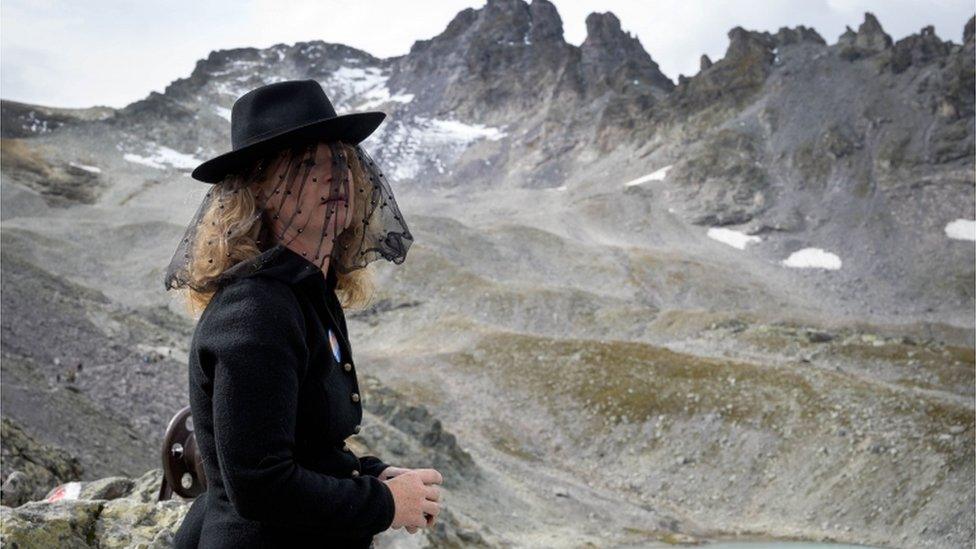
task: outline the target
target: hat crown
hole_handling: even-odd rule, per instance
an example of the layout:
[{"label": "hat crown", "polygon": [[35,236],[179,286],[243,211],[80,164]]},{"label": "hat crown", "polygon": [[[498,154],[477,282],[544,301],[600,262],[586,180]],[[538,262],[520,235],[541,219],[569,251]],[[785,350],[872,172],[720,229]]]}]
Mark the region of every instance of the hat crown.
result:
[{"label": "hat crown", "polygon": [[260,87],[244,94],[233,104],[231,115],[231,133],[232,149],[236,150],[261,140],[265,137],[308,123],[310,120],[335,118],[337,114],[331,102],[320,84],[312,79],[277,82]]}]

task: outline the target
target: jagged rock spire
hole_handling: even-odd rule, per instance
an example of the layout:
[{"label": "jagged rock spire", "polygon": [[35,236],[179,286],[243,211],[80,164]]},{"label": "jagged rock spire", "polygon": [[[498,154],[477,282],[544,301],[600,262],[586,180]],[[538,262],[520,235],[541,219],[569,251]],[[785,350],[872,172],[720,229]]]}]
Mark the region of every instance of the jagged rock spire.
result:
[{"label": "jagged rock spire", "polygon": [[564,42],[563,35],[563,26],[562,21],[555,6],[549,0],[533,0],[529,6],[529,11],[531,24],[529,34],[531,43],[557,42],[561,43]]},{"label": "jagged rock spire", "polygon": [[931,25],[922,28],[920,33],[907,36],[893,45],[890,55],[890,67],[892,72],[899,73],[912,65],[920,66],[950,54],[950,43],[944,42],[935,34],[935,28]]},{"label": "jagged rock spire", "polygon": [[774,37],[777,46],[781,46],[803,42],[809,42],[826,45],[826,41],[813,29],[800,25],[794,28],[781,27]]},{"label": "jagged rock spire", "polygon": [[871,12],[865,12],[864,20],[858,29],[855,45],[863,49],[874,51],[880,51],[892,47],[892,38],[883,29],[876,17]]},{"label": "jagged rock spire", "polygon": [[661,72],[658,65],[643,48],[636,36],[622,30],[619,19],[612,12],[600,13],[593,12],[586,19],[587,35],[580,47],[581,55],[582,71],[587,87],[598,91],[607,85],[620,91],[623,86],[636,81],[641,85],[669,93],[674,87],[673,82]]},{"label": "jagged rock spire", "polygon": [[845,31],[838,39],[838,44],[841,56],[849,60],[870,56],[891,48],[893,44],[892,39],[883,29],[876,17],[870,12],[865,12],[864,19],[855,34],[848,25]]}]

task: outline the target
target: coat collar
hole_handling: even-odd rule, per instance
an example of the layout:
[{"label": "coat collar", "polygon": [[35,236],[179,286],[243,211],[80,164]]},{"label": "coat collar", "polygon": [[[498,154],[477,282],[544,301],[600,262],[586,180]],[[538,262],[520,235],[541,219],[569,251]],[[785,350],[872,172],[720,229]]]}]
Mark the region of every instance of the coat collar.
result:
[{"label": "coat collar", "polygon": [[[294,285],[311,276],[323,277],[322,271],[313,263],[281,243],[278,243],[267,249],[254,258],[256,268],[244,276],[264,276],[274,278],[290,284]],[[337,282],[337,276],[331,265],[328,270],[328,274],[324,276],[326,287],[331,290],[335,289]]]},{"label": "coat collar", "polygon": [[295,285],[304,280],[313,280],[316,285],[324,284],[327,291],[321,291],[321,287],[313,287],[309,292],[314,296],[313,303],[320,303],[331,319],[344,346],[344,354],[351,356],[351,348],[348,339],[343,308],[335,292],[338,276],[330,264],[327,276],[323,276],[321,269],[301,255],[278,243],[263,252],[257,256],[254,270],[243,276],[264,276],[281,280],[291,285]]}]

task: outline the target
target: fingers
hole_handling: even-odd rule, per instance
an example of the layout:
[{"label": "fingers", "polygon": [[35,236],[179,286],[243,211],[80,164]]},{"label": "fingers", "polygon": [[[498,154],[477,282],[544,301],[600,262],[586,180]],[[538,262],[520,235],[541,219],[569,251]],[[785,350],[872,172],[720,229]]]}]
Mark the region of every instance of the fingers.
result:
[{"label": "fingers", "polygon": [[441,474],[435,469],[414,469],[420,476],[422,481],[426,484],[442,484],[443,478]]},{"label": "fingers", "polygon": [[430,501],[424,501],[424,514],[426,522],[426,527],[432,527],[436,521],[438,514],[439,516],[440,507],[439,503]]},{"label": "fingers", "polygon": [[388,472],[390,478],[406,473],[411,471],[411,469],[403,468],[394,466],[390,466],[384,471]]},{"label": "fingers", "polygon": [[440,503],[433,501],[425,500],[421,506],[422,512],[435,517],[439,514],[440,508]]},{"label": "fingers", "polygon": [[440,488],[436,485],[431,484],[425,486],[425,496],[427,500],[434,501],[440,501]]}]

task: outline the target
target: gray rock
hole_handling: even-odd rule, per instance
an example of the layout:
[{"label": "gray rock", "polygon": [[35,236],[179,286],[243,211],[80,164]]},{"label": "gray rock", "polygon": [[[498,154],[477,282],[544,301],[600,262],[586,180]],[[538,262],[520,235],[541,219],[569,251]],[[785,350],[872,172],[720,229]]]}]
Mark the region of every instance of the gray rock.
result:
[{"label": "gray rock", "polygon": [[2,475],[3,479],[2,504],[8,506],[17,506],[29,501],[43,498],[48,491],[58,484],[81,478],[82,470],[78,460],[59,448],[41,443],[28,434],[14,421],[6,416],[0,419],[0,452],[2,452]]}]

